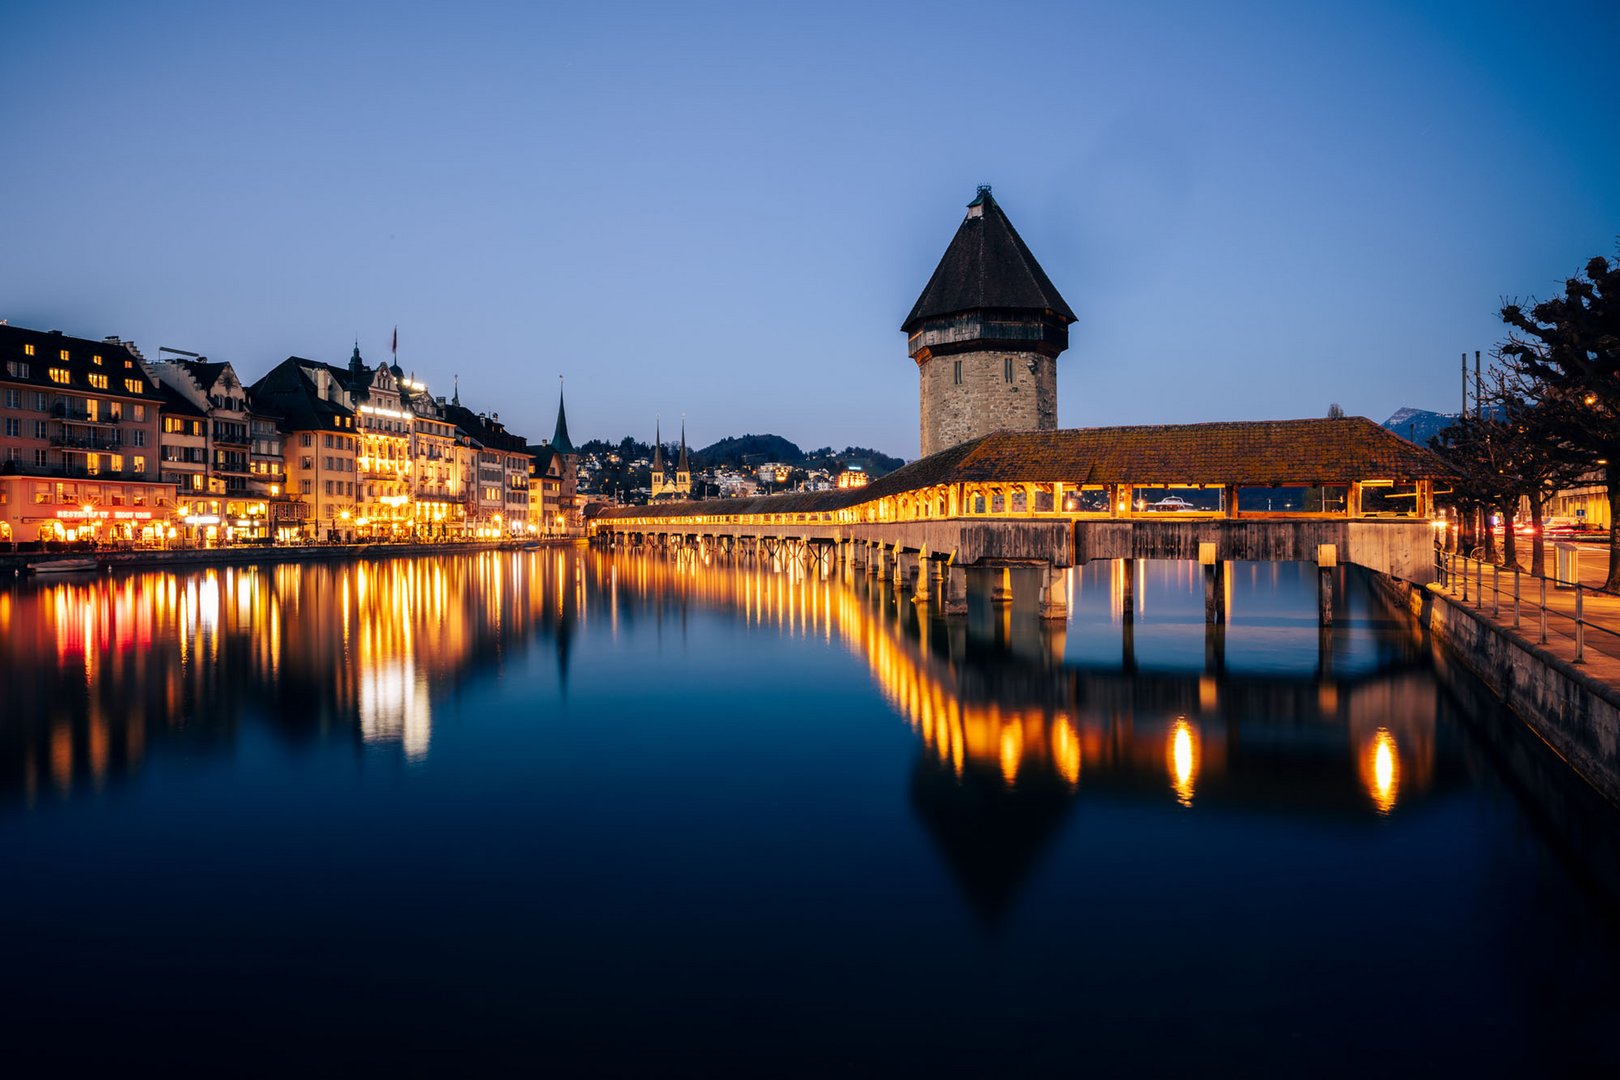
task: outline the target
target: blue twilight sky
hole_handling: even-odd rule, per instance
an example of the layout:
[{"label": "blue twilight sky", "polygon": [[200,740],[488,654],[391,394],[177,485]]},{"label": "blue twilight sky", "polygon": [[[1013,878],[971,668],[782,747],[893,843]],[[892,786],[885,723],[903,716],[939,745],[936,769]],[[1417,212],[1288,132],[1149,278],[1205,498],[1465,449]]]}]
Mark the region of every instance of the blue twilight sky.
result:
[{"label": "blue twilight sky", "polygon": [[910,457],[917,453],[916,373],[898,329],[980,184],[986,181],[1080,318],[1059,371],[1062,425],[1322,415],[1332,401],[1381,420],[1400,405],[1456,408],[1458,354],[1497,341],[1499,296],[1548,293],[1593,254],[1613,254],[1620,229],[1620,4],[1572,2],[1542,19],[1533,5],[1353,3],[583,4],[116,4],[12,1],[0,9],[5,59],[0,65],[0,317],[19,325],[134,338],[150,357],[162,344],[232,360],[250,381],[291,353],[342,363],[356,335],[368,360],[382,359],[397,323],[401,363],[446,395],[459,372],[464,399],[535,439],[551,433],[558,375],[565,372],[574,438],[672,430],[685,412],[694,445],[740,432],[779,432],[808,447],[857,443]]}]

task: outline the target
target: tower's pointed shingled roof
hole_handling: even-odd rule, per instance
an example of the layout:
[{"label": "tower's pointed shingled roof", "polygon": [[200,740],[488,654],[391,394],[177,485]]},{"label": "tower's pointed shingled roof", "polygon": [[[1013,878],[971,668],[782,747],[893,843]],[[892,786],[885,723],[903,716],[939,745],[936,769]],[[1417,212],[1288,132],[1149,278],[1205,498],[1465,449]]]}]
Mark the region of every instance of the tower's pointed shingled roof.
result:
[{"label": "tower's pointed shingled roof", "polygon": [[559,408],[555,431],[550,444],[551,448],[558,453],[566,455],[575,454],[576,450],[570,440],[567,429],[563,393],[560,387],[559,392]]},{"label": "tower's pointed shingled roof", "polygon": [[1077,319],[994,199],[988,186],[981,186],[957,232],[901,329],[909,334],[923,320],[979,309],[1049,310],[1068,323]]},{"label": "tower's pointed shingled roof", "polygon": [[661,448],[661,423],[655,423],[655,434],[654,453],[651,467],[651,471],[660,473],[664,471],[663,458]]},{"label": "tower's pointed shingled roof", "polygon": [[680,452],[677,467],[677,474],[686,473],[690,472],[687,446],[683,418],[681,429],[681,437]]}]

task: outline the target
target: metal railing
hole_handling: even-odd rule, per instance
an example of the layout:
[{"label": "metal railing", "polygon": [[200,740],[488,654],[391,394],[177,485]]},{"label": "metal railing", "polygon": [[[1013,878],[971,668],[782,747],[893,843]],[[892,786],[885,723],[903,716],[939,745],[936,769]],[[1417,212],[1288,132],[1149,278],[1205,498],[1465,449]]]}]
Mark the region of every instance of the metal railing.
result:
[{"label": "metal railing", "polygon": [[[1588,593],[1601,592],[1578,581],[1569,581],[1467,556],[1461,553],[1449,553],[1436,547],[1436,560],[1440,586],[1465,605],[1472,603],[1476,610],[1484,611],[1489,592],[1490,615],[1501,619],[1504,605],[1510,606],[1513,630],[1521,631],[1526,606],[1537,621],[1538,643],[1547,645],[1549,619],[1567,620],[1572,624],[1575,647],[1574,663],[1585,663],[1586,636],[1589,630],[1608,634],[1620,640],[1620,631],[1588,620],[1585,616],[1585,598]],[[1554,591],[1565,590],[1573,593],[1573,615],[1548,604],[1549,582]],[[1527,580],[1535,594],[1533,601],[1525,597]]]}]

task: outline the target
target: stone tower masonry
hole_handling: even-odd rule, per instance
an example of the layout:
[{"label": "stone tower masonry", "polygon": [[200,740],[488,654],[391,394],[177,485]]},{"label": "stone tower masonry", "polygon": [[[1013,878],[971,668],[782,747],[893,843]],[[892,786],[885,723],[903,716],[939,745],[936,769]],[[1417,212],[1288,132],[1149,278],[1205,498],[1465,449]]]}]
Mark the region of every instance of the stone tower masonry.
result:
[{"label": "stone tower masonry", "polygon": [[1056,360],[1068,345],[1068,326],[1077,320],[992,196],[989,186],[983,186],[969,205],[967,215],[901,329],[908,335],[908,353],[919,367],[921,453],[924,457],[996,430],[1050,430],[1056,428]]}]

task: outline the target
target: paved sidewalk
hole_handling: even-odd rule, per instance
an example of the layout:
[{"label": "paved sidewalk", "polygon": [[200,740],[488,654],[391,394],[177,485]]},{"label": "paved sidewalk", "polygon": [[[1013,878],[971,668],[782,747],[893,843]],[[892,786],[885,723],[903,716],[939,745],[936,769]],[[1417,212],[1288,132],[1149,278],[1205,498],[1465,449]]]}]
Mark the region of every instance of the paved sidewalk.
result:
[{"label": "paved sidewalk", "polygon": [[[1547,642],[1540,644],[1540,583],[1527,572],[1520,576],[1519,628],[1514,630],[1514,574],[1508,569],[1499,567],[1493,584],[1493,566],[1483,565],[1483,596],[1479,587],[1480,564],[1468,562],[1467,607],[1533,646],[1573,664],[1576,655],[1575,590],[1547,585]],[[1579,666],[1589,676],[1620,689],[1620,597],[1583,590],[1584,662]],[[1594,589],[1602,583],[1607,573],[1607,546],[1580,544],[1579,577],[1582,585]],[[1451,599],[1460,603],[1464,589],[1455,579],[1443,591]],[[1555,555],[1549,543],[1546,570],[1552,572]],[[1529,564],[1529,551],[1521,553],[1522,563]]]}]

